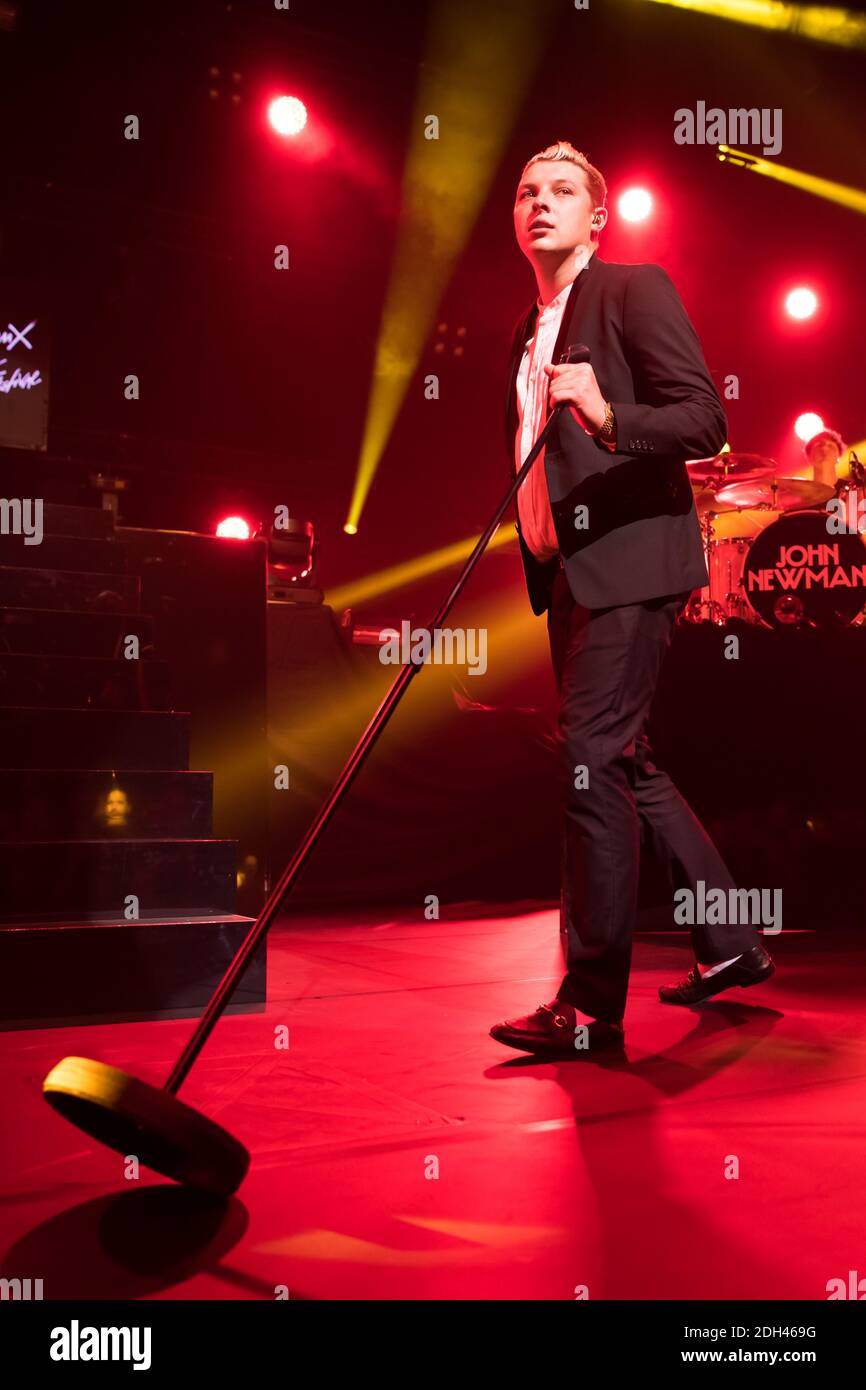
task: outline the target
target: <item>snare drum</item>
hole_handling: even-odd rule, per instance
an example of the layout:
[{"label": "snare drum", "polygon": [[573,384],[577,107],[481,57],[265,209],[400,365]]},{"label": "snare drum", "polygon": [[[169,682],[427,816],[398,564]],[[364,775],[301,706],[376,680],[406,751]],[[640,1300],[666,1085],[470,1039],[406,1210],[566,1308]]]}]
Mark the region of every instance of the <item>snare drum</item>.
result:
[{"label": "snare drum", "polygon": [[757,619],[754,610],[747,600],[743,583],[743,575],[747,557],[753,541],[745,536],[712,541],[707,550],[707,565],[709,577],[709,585],[706,591],[710,607],[711,620],[722,623],[735,619],[754,623]]},{"label": "snare drum", "polygon": [[717,513],[708,509],[701,522],[705,560],[709,579],[708,585],[694,592],[682,616],[682,621],[696,623],[708,621],[722,626],[732,620],[755,624],[760,620],[746,596],[743,579],[746,558],[754,538],[781,514],[767,507],[740,509]]}]

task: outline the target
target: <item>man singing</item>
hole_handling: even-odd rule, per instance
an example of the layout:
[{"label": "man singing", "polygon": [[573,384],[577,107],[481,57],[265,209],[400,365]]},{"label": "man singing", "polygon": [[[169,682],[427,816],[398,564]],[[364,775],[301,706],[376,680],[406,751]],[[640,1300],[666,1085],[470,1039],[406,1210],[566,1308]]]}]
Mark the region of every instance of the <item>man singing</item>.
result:
[{"label": "man singing", "polygon": [[[660,266],[607,264],[598,256],[598,241],[607,217],[605,179],[574,146],[562,141],[536,154],[524,168],[513,209],[517,243],[534,269],[539,298],[514,331],[507,401],[507,440],[513,477],[555,405],[564,403],[552,436],[518,492],[518,534],[532,610],[545,613],[559,697],[559,735],[567,787],[562,850],[561,927],[567,943],[567,969],[555,999],[529,1015],[494,1025],[490,1035],[510,1047],[545,1056],[576,1056],[624,1046],[623,1023],[636,912],[641,837],[660,856],[673,888],[732,889],[733,880],[718,851],[667,775],[654,766],[644,727],[677,614],[693,589],[708,583],[695,507],[684,460],[714,456],[726,441],[726,419],[693,327],[669,277]],[[689,1006],[732,987],[766,981],[775,968],[751,923],[692,927],[696,965],[682,981],[659,989],[662,1001]],[[558,366],[563,349],[579,342],[590,348],[590,362]]]}]

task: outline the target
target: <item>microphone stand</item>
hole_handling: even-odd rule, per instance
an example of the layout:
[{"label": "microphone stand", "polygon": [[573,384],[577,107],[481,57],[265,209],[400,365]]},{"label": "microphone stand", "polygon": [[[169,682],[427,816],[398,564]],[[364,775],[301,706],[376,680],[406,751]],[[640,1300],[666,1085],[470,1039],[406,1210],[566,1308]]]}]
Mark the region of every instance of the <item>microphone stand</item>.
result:
[{"label": "microphone stand", "polygon": [[[410,662],[404,665],[378,707],[345,764],[332,789],[273,888],[255,921],[215,990],[202,1016],[162,1089],[173,1096],[177,1092],[226,1006],[237,984],[325,829],[423,662]],[[505,512],[549,437],[564,403],[559,403],[554,409],[466,562],[453,587],[430,624],[430,630],[440,627],[456,601],[499,525]],[[570,345],[560,357],[560,363],[589,362],[590,350],[582,344]]]}]

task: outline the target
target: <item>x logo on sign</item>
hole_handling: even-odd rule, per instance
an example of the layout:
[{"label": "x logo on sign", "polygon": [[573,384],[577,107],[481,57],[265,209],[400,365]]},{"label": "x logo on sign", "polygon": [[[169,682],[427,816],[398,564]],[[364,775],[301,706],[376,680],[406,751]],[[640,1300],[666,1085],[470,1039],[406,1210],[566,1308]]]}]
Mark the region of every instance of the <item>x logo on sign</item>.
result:
[{"label": "x logo on sign", "polygon": [[27,340],[26,336],[35,325],[37,321],[33,320],[23,330],[19,330],[10,322],[7,327],[13,335],[11,340],[7,345],[7,349],[10,350],[15,347],[18,342],[23,343],[28,349],[32,350],[32,344]]}]

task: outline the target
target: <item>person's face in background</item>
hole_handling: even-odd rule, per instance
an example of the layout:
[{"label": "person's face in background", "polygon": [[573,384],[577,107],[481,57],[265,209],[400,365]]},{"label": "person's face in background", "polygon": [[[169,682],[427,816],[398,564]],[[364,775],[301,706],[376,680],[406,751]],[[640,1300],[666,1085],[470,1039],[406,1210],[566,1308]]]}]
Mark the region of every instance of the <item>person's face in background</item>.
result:
[{"label": "person's face in background", "polygon": [[812,469],[813,480],[831,486],[835,485],[837,478],[837,464],[841,456],[838,446],[835,441],[829,439],[820,440],[810,449],[808,459]]}]

